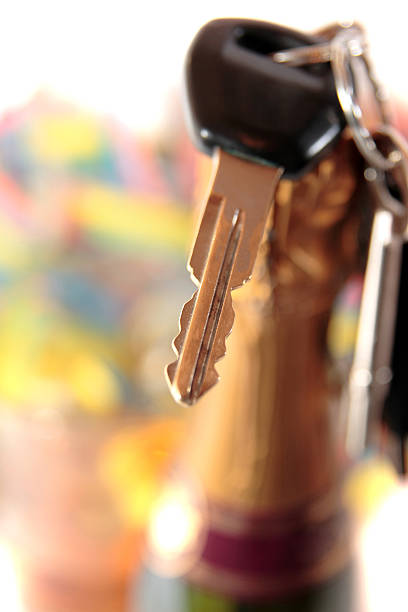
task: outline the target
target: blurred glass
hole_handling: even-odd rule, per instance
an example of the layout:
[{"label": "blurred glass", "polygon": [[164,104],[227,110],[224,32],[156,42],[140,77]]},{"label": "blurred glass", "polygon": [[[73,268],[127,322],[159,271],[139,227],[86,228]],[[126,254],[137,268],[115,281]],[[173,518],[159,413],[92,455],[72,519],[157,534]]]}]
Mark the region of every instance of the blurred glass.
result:
[{"label": "blurred glass", "polygon": [[15,560],[20,590],[29,612],[110,612],[124,610],[129,577],[137,571],[146,521],[183,431],[183,414],[169,395],[162,371],[172,356],[170,340],[178,332],[174,315],[193,288],[185,271],[186,250],[190,231],[190,203],[199,165],[180,124],[177,104],[172,115],[176,131],[156,141],[138,139],[117,122],[89,114],[47,96],[39,96],[22,110],[6,113],[0,121],[0,399],[1,540]]},{"label": "blurred glass", "polygon": [[42,419],[37,417],[9,415],[0,419],[0,431],[2,478],[2,534],[5,542],[14,555],[22,596],[30,612],[87,611],[114,612],[125,609],[129,576],[136,571],[139,564],[145,523],[180,432],[180,422],[169,419],[156,421],[129,419],[118,417],[100,421]]}]

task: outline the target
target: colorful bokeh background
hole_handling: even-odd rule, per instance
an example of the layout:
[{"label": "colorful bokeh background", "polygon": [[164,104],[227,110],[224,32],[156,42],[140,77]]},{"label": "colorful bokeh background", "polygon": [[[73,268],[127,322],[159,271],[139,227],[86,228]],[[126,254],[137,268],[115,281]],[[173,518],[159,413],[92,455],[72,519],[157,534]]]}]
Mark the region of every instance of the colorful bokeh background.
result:
[{"label": "colorful bokeh background", "polygon": [[[173,135],[159,139],[138,138],[117,120],[82,111],[48,95],[39,94],[23,107],[3,113],[0,119],[0,360],[0,419],[3,538],[15,558],[21,583],[20,590],[30,610],[104,610],[98,596],[106,602],[106,610],[123,610],[128,576],[138,566],[144,528],[161,483],[183,432],[184,414],[168,394],[163,371],[172,354],[170,340],[177,332],[177,312],[193,287],[184,268],[192,229],[192,202],[201,171],[199,160],[188,140],[177,107],[172,110]],[[100,587],[102,582],[111,586],[110,596]]]},{"label": "colorful bokeh background", "polygon": [[[2,10],[0,122],[0,580],[4,610],[16,612],[124,612],[129,581],[140,565],[144,528],[161,485],[185,431],[185,415],[169,396],[162,372],[172,356],[170,341],[177,331],[177,313],[193,288],[184,267],[192,233],[192,206],[207,175],[207,163],[193,150],[183,124],[180,93],[184,58],[190,40],[199,27],[210,18],[238,15],[273,21],[309,31],[335,20],[355,18],[367,27],[373,59],[380,77],[397,97],[408,98],[408,81],[401,77],[400,59],[406,49],[405,22],[396,1],[377,8],[370,2],[343,1],[342,6],[317,0],[304,4],[253,2],[207,0],[206,4],[103,2],[63,2],[15,0]],[[336,359],[349,364],[355,334],[362,279],[355,277],[344,290],[330,328],[330,347]],[[348,490],[352,504],[362,500],[362,490],[375,491],[365,500],[378,499],[395,481],[386,470],[358,471]],[[379,527],[370,541],[378,540]]]}]

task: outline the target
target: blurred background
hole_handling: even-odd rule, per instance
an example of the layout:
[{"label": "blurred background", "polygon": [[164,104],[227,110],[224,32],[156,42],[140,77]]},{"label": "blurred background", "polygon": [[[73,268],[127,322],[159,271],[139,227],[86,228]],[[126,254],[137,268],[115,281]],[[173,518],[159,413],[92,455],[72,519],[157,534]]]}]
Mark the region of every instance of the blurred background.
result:
[{"label": "blurred background", "polygon": [[207,162],[194,151],[183,124],[181,85],[184,57],[192,37],[204,22],[217,17],[238,16],[268,20],[308,31],[334,21],[356,19],[366,27],[376,73],[394,99],[408,99],[403,58],[408,54],[404,18],[399,2],[375,6],[370,2],[289,2],[281,3],[208,0],[204,3],[100,1],[22,2],[2,3],[0,45],[0,464],[1,520],[0,579],[3,607],[8,612],[109,612],[125,610],[127,583],[139,565],[144,526],[173,452],[183,434],[184,414],[171,400],[164,381],[163,367],[172,357],[170,341],[177,331],[177,319],[181,304],[193,290],[184,266],[192,229],[192,205],[207,175]]},{"label": "blurred background", "polygon": [[181,78],[185,52],[193,36],[203,23],[216,17],[237,16],[269,20],[310,31],[332,21],[356,19],[366,27],[373,61],[378,75],[391,92],[405,98],[408,94],[408,82],[400,72],[406,53],[406,31],[402,5],[396,0],[378,6],[367,0],[347,0],[337,3],[312,0],[306,4],[298,1],[276,2],[232,0],[208,0],[202,3],[170,2],[129,2],[125,0],[98,2],[93,0],[52,2],[48,0],[33,2],[15,0],[2,7],[0,47],[1,84],[1,108],[10,108],[25,102],[37,91],[50,91],[92,111],[112,114],[137,132],[151,135],[166,126],[168,118],[164,112],[169,96],[176,95]]}]

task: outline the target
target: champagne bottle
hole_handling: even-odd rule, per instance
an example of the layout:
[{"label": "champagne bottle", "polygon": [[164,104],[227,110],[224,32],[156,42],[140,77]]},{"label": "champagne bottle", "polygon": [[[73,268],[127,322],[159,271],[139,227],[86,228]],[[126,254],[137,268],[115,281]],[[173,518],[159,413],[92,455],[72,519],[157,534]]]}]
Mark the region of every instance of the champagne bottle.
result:
[{"label": "champagne bottle", "polygon": [[145,569],[134,588],[134,612],[271,612],[288,611],[351,612],[350,530],[340,496],[341,460],[337,387],[331,376],[325,338],[332,303],[356,258],[357,213],[352,198],[356,188],[354,152],[350,141],[343,139],[333,153],[298,182],[281,181],[251,282],[235,293],[235,322],[225,359],[217,365],[221,380],[193,409],[188,437],[151,523]]}]

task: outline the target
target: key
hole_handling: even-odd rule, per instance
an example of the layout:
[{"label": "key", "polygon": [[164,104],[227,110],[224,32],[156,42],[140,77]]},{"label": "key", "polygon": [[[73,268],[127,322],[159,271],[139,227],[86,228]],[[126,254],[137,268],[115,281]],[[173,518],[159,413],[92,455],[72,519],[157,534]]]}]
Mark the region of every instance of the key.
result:
[{"label": "key", "polygon": [[356,343],[350,377],[348,396],[348,421],[346,441],[347,449],[351,457],[359,458],[368,444],[377,444],[378,425],[381,421],[385,397],[392,377],[391,360],[398,295],[402,249],[406,238],[408,203],[408,161],[395,140],[399,140],[390,129],[383,145],[402,156],[401,162],[388,174],[392,183],[391,187],[383,172],[367,168],[364,175],[369,182],[376,207],[372,225],[369,250],[366,268]]},{"label": "key", "polygon": [[219,380],[214,364],[226,353],[225,341],[232,328],[234,316],[231,293],[250,279],[255,260],[281,176],[295,178],[317,162],[336,142],[344,127],[344,118],[338,102],[330,67],[326,64],[298,68],[282,65],[273,61],[270,56],[277,50],[321,43],[320,39],[271,24],[247,20],[217,20],[204,26],[192,44],[186,61],[186,85],[190,128],[197,146],[215,157],[215,172],[188,267],[193,281],[198,288],[190,301],[185,304],[180,319],[180,332],[172,344],[178,359],[168,366],[166,372],[171,391],[177,401],[192,404]]},{"label": "key", "polygon": [[199,288],[190,301],[185,304],[180,320],[180,333],[173,344],[179,359],[167,367],[167,373],[173,394],[176,399],[190,404],[217,382],[218,378],[214,365],[226,353],[225,340],[232,327],[234,317],[230,291],[243,285],[250,277],[273,197],[282,169],[259,165],[235,157],[219,149],[216,155],[216,173],[189,264],[189,269],[193,280]]}]

